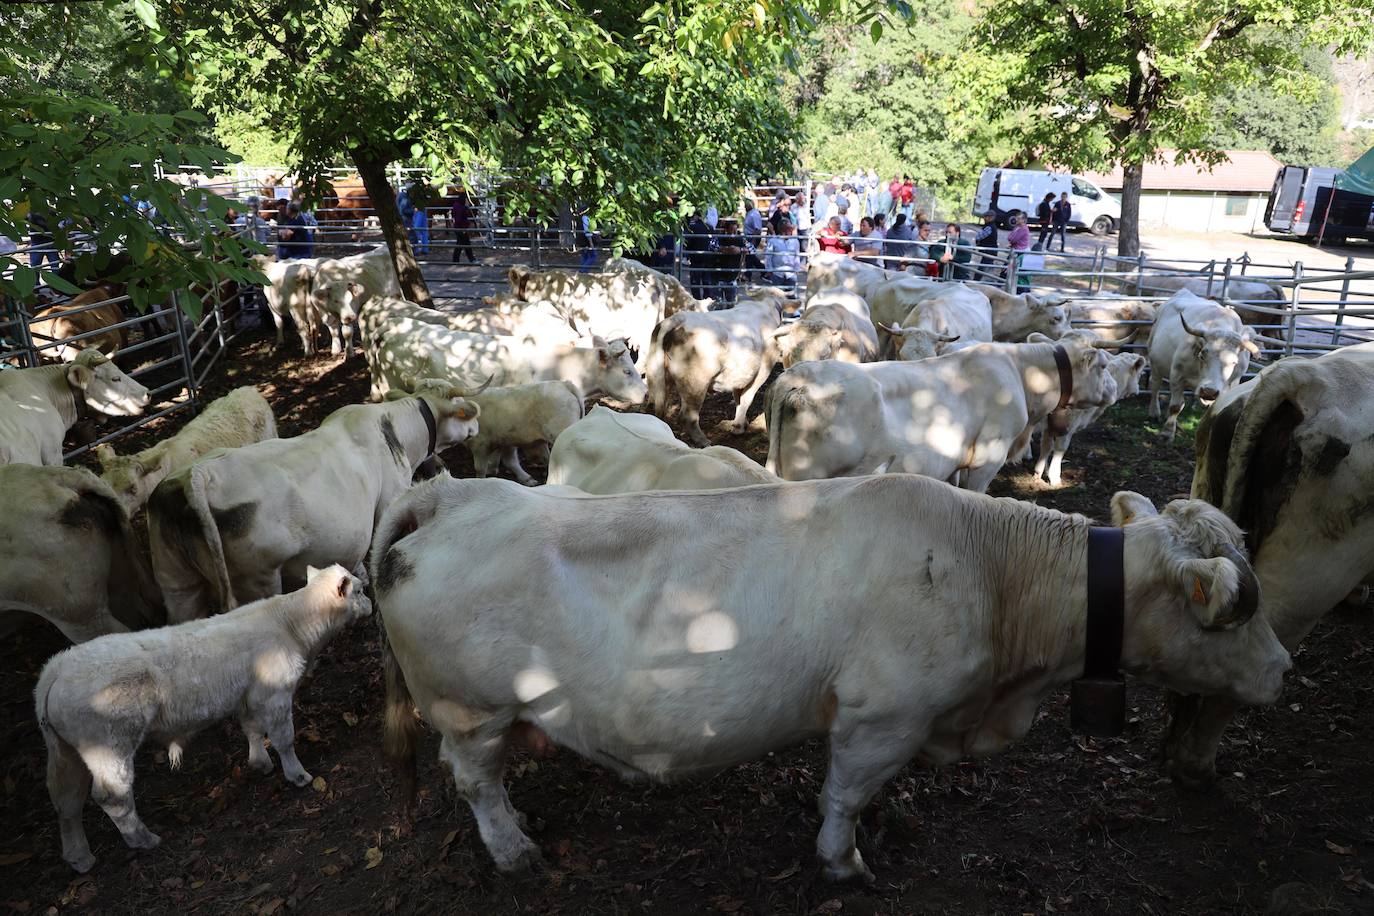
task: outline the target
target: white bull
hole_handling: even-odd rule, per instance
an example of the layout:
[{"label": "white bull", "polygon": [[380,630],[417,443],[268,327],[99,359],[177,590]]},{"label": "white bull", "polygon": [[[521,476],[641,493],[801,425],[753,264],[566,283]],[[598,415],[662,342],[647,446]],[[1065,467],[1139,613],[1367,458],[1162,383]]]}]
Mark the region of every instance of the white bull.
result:
[{"label": "white bull", "polygon": [[986,296],[961,284],[943,284],[932,294],[919,297],[900,321],[878,328],[889,336],[897,358],[908,360],[923,359],[943,354],[956,342],[965,345],[993,341],[991,310]]},{"label": "white bull", "polygon": [[748,414],[757,393],[766,382],[777,359],[771,332],[779,327],[787,298],[781,290],[773,290],[764,297],[738,301],[732,308],[708,312],[680,312],[664,320],[655,329],[651,340],[646,380],[653,409],[659,416],[666,416],[670,389],[677,390],[687,437],[697,447],[711,444],[699,425],[701,405],[712,389],[731,392],[737,408],[731,426],[735,433],[744,433]]},{"label": "white bull", "polygon": [[315,354],[315,329],[323,314],[312,291],[317,259],[297,259],[278,261],[258,255],[255,259],[257,267],[268,280],[263,293],[276,330],[276,347],[284,346],[285,317],[290,317],[299,335],[304,353],[309,356]]},{"label": "white bull", "polygon": [[843,289],[833,288],[821,292],[810,298],[797,321],[780,327],[770,334],[784,368],[809,360],[838,360],[851,363],[870,362],[879,358],[879,340],[865,300],[858,295]]},{"label": "white bull", "polygon": [[1266,340],[1244,324],[1233,309],[1202,298],[1182,289],[1160,307],[1149,337],[1148,350],[1150,365],[1150,418],[1160,418],[1160,395],[1163,382],[1169,385],[1168,417],[1161,431],[1170,440],[1174,437],[1178,418],[1185,404],[1185,391],[1193,390],[1201,404],[1210,405],[1224,392],[1237,383],[1248,369],[1250,357],[1260,353],[1259,340]]},{"label": "white bull", "polygon": [[136,633],[105,636],[55,655],[45,666],[35,689],[35,710],[48,751],[47,786],[59,819],[63,856],[77,872],[86,872],[95,864],[81,819],[88,795],[103,808],[130,848],[154,849],[161,841],[139,818],[133,794],[135,754],[147,739],[167,744],[171,768],[176,769],[190,737],[225,717],[236,716],[248,740],[248,768],[267,773],[274,767],[263,741],[266,736],[281,759],[284,778],[299,787],[312,781],[294,752],[293,695],[307,668],[330,638],[352,620],[371,613],[371,605],[358,582],[339,566],[324,570],[308,569],[308,586],[292,594],[269,599],[216,618]]},{"label": "white bull", "polygon": [[387,505],[409,486],[417,467],[429,457],[474,435],[479,409],[451,386],[424,382],[415,396],[377,405],[349,405],[332,412],[318,428],[295,438],[271,439],[241,448],[217,451],[163,480],[148,501],[148,524],[154,574],[166,598],[169,621],[180,622],[227,610],[245,602],[275,595],[304,580],[307,565],[324,566],[337,562],[351,569],[365,558],[375,522]]},{"label": "white bull", "polygon": [[843,289],[854,293],[866,300],[871,300],[874,291],[881,285],[893,279],[907,277],[904,272],[886,269],[858,261],[846,255],[831,253],[820,253],[811,258],[807,265],[806,295],[808,302],[814,296],[829,289]]},{"label": "white bull", "polygon": [[[1092,425],[1105,413],[1107,406],[1088,408],[1072,409],[1067,412],[1067,423],[1064,431],[1059,433],[1051,431],[1048,423],[1042,425],[1039,454],[1033,471],[1037,477],[1043,475],[1045,480],[1052,485],[1059,486],[1062,482],[1062,462],[1075,434]],[[1140,354],[1120,353],[1108,357],[1107,370],[1114,384],[1116,402],[1139,393],[1139,378],[1147,360]]]},{"label": "white bull", "polygon": [[781,480],[735,449],[717,445],[695,450],[675,438],[667,423],[646,414],[622,414],[597,405],[585,417],[565,430],[551,450],[548,472],[549,485],[569,485],[592,495],[653,490],[706,490],[779,482]]},{"label": "white bull", "polygon": [[[386,751],[402,767],[406,806],[415,798],[416,709],[441,735],[440,751],[498,869],[517,870],[539,860],[539,849],[522,831],[501,779],[512,732],[533,730],[625,776],[662,780],[714,773],[815,736],[831,742],[816,850],[830,879],[872,878],[854,843],[857,818],[874,794],[913,757],[935,765],[998,752],[1029,730],[1045,695],[1084,671],[1088,520],[1013,500],[994,500],[906,474],[871,478],[696,492],[587,496],[442,476],[415,487],[389,510],[379,528],[370,563],[387,646]],[[1113,501],[1114,517],[1126,506],[1136,518],[1125,530],[1123,669],[1165,687],[1224,694],[1244,703],[1273,703],[1290,660],[1261,613],[1237,528],[1205,503],[1178,500],[1160,516],[1144,517],[1145,498],[1122,492]],[[872,574],[852,575],[856,562]]]},{"label": "white bull", "polygon": [[1075,329],[1084,330],[1103,340],[1117,341],[1123,344],[1142,338],[1147,338],[1157,314],[1157,304],[1143,300],[1120,297],[1100,296],[1087,298],[1069,299],[1064,304],[1068,310],[1070,321]]},{"label": "white bull", "polygon": [[[986,343],[928,360],[855,365],[833,361],[800,363],[782,374],[770,389],[766,414],[769,434],[768,469],[789,481],[870,474],[882,469],[921,474],[983,492],[1009,457],[1022,455],[1037,424],[1058,408],[1063,395],[1053,344],[1008,344]],[[1066,408],[1110,405],[1115,393],[1103,353],[1074,339],[1063,348],[1071,368],[1072,389]]]},{"label": "white bull", "polygon": [[1141,293],[1147,295],[1157,295],[1186,290],[1199,296],[1220,301],[1224,285],[1226,294],[1224,304],[1234,308],[1246,325],[1273,325],[1281,322],[1281,316],[1269,314],[1247,307],[1247,302],[1263,308],[1284,309],[1289,301],[1283,287],[1273,282],[1240,278],[1232,278],[1224,282],[1222,278],[1216,276],[1210,280],[1206,277],[1172,275],[1168,276],[1148,276],[1144,278]]},{"label": "white bull", "polygon": [[994,340],[1006,342],[1026,341],[1031,333],[1041,333],[1055,340],[1065,335],[1071,328],[1069,314],[1064,305],[1067,297],[1056,291],[1037,294],[1026,292],[1016,296],[999,287],[981,283],[968,283],[969,287],[985,294],[991,305]]},{"label": "white bull", "polygon": [[311,300],[320,317],[330,330],[332,354],[339,353],[339,337],[342,333],[346,358],[351,357],[353,332],[359,308],[363,301],[373,298],[401,296],[401,288],[387,247],[382,245],[368,251],[338,259],[321,259],[314,271]]},{"label": "white bull", "polygon": [[63,441],[67,432],[89,409],[111,416],[132,416],[141,414],[151,400],[148,389],[128,375],[99,351],[94,348],[83,350],[71,363],[0,372],[0,464],[17,463],[57,466],[63,463]]},{"label": "white bull", "polygon": [[0,466],[0,604],[0,611],[23,611],[45,618],[74,643],[159,622],[162,617],[161,600],[124,511],[110,488],[86,469],[12,464]]},{"label": "white bull", "polygon": [[276,423],[270,405],[254,386],[243,386],[212,402],[175,435],[164,439],[136,454],[119,456],[109,444],[98,445],[94,451],[102,467],[102,477],[114,492],[127,512],[132,515],[141,508],[154,488],[170,473],[186,466],[217,448],[231,448],[277,437]]},{"label": "white bull", "polygon": [[601,393],[636,405],[643,402],[648,390],[630,355],[625,340],[604,341],[593,337],[592,346],[580,346],[528,343],[521,338],[493,337],[451,330],[446,327],[417,322],[404,331],[385,331],[376,354],[376,371],[383,392],[395,388],[407,389],[412,378],[441,378],[475,384],[488,380],[494,385],[506,387],[538,381],[565,381],[575,386],[584,398]]},{"label": "white bull", "polygon": [[550,448],[567,428],[583,417],[583,401],[579,391],[567,381],[545,381],[503,388],[492,388],[470,398],[481,409],[478,433],[464,443],[472,455],[477,477],[495,475],[498,466],[505,466],[523,485],[532,486],[538,482],[526,472],[520,462],[519,448],[534,447],[542,450],[542,460],[548,462]]},{"label": "white bull", "polygon": [[[1374,411],[1374,343],[1343,348],[1311,360],[1281,360],[1220,397],[1199,425],[1192,495],[1218,506],[1244,530],[1262,589],[1262,609],[1282,643],[1293,652],[1325,613],[1374,574]],[[1163,759],[1175,781],[1199,788],[1215,780],[1219,740],[1238,708],[1221,697],[1173,697]],[[1323,688],[1341,690],[1339,668]],[[1316,760],[1315,766],[1325,770],[1335,761]],[[1242,763],[1226,766],[1227,771],[1248,768]]]}]

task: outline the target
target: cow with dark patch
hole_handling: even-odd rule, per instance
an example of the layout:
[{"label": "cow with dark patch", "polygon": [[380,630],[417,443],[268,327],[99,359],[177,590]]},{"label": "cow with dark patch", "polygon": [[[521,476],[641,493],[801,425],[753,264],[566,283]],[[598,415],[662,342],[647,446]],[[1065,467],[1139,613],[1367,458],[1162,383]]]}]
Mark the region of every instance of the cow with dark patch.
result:
[{"label": "cow with dark patch", "polygon": [[[86,469],[14,464],[0,466],[0,611],[25,611],[45,618],[75,643],[108,633],[124,631],[162,622],[161,601],[129,525],[129,519],[112,490]],[[54,574],[54,557],[71,560],[62,564],[60,575]]]},{"label": "cow with dark patch", "polygon": [[[1263,610],[1281,641],[1292,652],[1323,615],[1374,573],[1374,343],[1334,351],[1316,360],[1283,360],[1223,396],[1199,426],[1192,495],[1218,506],[1246,532],[1246,539],[1262,589]],[[1215,760],[1220,738],[1238,707],[1225,699],[1175,695],[1170,702],[1171,718],[1164,750],[1165,765],[1176,781],[1189,786],[1207,786],[1215,777]]]},{"label": "cow with dark patch", "polygon": [[235,449],[220,450],[165,478],[147,503],[154,573],[167,598],[170,620],[178,622],[229,610],[244,602],[278,594],[302,581],[306,566],[339,563],[350,569],[361,567],[379,514],[410,485],[416,472],[435,452],[469,439],[477,430],[478,405],[465,399],[466,392],[444,383],[423,381],[415,394],[381,404],[349,405],[334,412],[315,430],[292,439],[272,439]]}]

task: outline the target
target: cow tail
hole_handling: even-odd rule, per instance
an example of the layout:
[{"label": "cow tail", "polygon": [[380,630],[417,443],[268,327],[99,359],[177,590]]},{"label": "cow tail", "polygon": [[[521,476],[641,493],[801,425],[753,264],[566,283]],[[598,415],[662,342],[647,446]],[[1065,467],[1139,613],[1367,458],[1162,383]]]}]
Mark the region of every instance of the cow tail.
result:
[{"label": "cow tail", "polygon": [[206,491],[206,465],[193,465],[188,474],[186,496],[188,507],[195,516],[200,526],[202,551],[193,547],[190,558],[215,592],[218,606],[221,612],[233,609],[237,604],[233,594],[221,537],[216,523],[211,512]]},{"label": "cow tail", "polygon": [[768,471],[784,479],[782,453],[783,419],[786,412],[793,402],[801,397],[800,391],[793,387],[785,387],[781,384],[776,383],[770,388],[765,410],[766,422],[769,438],[769,449],[765,466]]},{"label": "cow tail", "polygon": [[660,417],[664,416],[667,406],[667,386],[666,337],[677,329],[679,322],[669,318],[658,323],[652,332],[647,359],[645,375],[648,386],[650,402],[654,413]]}]

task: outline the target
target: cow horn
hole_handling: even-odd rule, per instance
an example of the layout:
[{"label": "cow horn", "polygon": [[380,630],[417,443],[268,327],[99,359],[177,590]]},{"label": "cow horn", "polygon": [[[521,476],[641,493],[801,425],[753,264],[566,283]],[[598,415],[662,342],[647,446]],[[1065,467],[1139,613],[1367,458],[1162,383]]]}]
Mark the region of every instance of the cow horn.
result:
[{"label": "cow horn", "polygon": [[957,334],[953,335],[942,335],[939,336],[938,341],[942,343],[952,343],[958,341],[962,336]]},{"label": "cow horn", "polygon": [[885,331],[894,336],[902,336],[905,334],[905,330],[898,325],[894,324],[889,325],[880,323],[879,326]]},{"label": "cow horn", "polygon": [[1132,328],[1128,334],[1123,337],[1117,338],[1100,338],[1092,342],[1092,346],[1098,348],[1115,348],[1130,344],[1135,340],[1139,332],[1139,328]]},{"label": "cow horn", "polygon": [[447,394],[450,399],[457,398],[469,398],[480,394],[486,390],[491,384],[494,378],[494,372],[478,387],[474,389],[468,389],[461,386],[451,386]]},{"label": "cow horn", "polygon": [[1180,321],[1184,330],[1191,335],[1200,338],[1205,337],[1205,334],[1190,327],[1181,311],[1179,314]]},{"label": "cow horn", "polygon": [[1230,543],[1224,543],[1220,554],[1236,566],[1238,574],[1238,594],[1230,608],[1218,616],[1216,620],[1205,628],[1211,630],[1222,630],[1234,628],[1248,621],[1258,609],[1260,598],[1260,584],[1250,563],[1243,552]]}]

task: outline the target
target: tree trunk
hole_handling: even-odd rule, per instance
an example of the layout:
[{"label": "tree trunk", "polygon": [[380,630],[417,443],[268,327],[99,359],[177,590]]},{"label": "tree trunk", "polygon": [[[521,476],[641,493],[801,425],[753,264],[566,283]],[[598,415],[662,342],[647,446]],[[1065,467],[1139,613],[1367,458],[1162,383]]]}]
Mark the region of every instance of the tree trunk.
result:
[{"label": "tree trunk", "polygon": [[351,156],[367,191],[389,250],[399,281],[402,294],[408,300],[427,307],[433,307],[432,299],[408,238],[408,232],[396,203],[396,190],[390,186],[386,173],[388,160],[364,150],[353,150]]},{"label": "tree trunk", "polygon": [[1140,251],[1139,223],[1140,200],[1143,181],[1143,162],[1123,162],[1123,182],[1121,204],[1121,219],[1118,231],[1118,256],[1136,258]]}]

